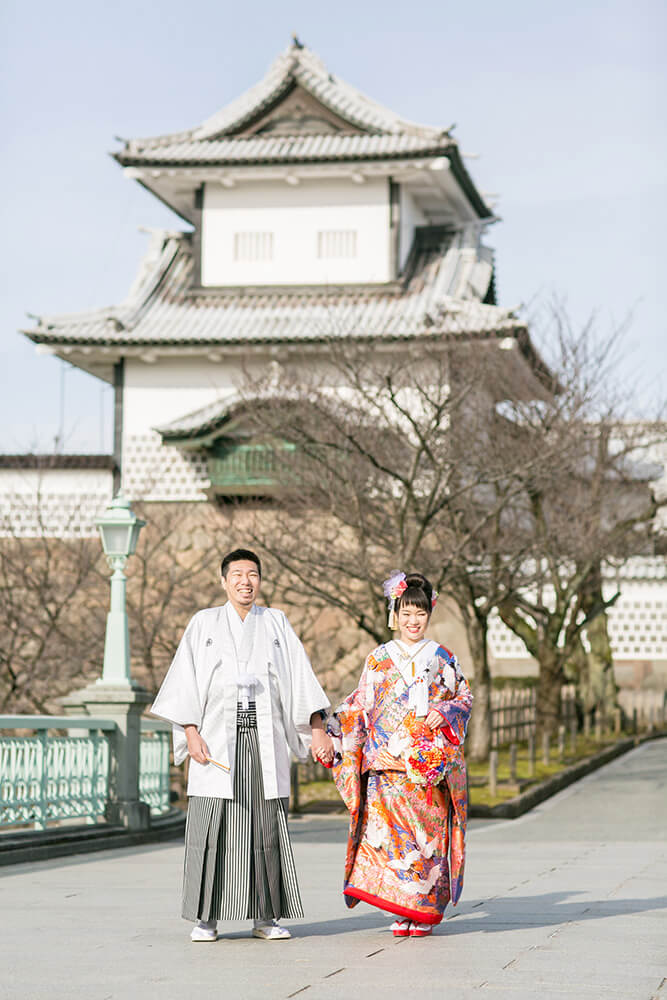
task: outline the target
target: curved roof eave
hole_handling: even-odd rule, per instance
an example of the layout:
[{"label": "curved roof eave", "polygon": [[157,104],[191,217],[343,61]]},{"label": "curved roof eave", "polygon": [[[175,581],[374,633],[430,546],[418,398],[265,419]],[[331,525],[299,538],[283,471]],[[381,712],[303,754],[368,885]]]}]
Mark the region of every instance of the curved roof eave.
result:
[{"label": "curved roof eave", "polygon": [[177,142],[202,140],[229,135],[241,130],[275,106],[295,84],[299,85],[326,108],[345,120],[352,126],[372,134],[399,133],[425,136],[443,134],[446,130],[409,121],[375,101],[353,86],[330,73],[319,57],[305,46],[293,44],[275,59],[262,79],[197,126],[178,132],[149,137],[126,140],[126,148],[167,145]]}]

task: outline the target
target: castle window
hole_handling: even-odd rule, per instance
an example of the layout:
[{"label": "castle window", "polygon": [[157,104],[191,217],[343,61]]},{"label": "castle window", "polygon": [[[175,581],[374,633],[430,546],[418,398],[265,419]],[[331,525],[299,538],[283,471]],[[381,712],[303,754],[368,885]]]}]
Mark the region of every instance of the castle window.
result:
[{"label": "castle window", "polygon": [[357,256],[357,230],[329,230],[317,232],[317,258],[352,258]]},{"label": "castle window", "polygon": [[234,260],[247,262],[273,259],[273,232],[236,232],[234,236]]}]

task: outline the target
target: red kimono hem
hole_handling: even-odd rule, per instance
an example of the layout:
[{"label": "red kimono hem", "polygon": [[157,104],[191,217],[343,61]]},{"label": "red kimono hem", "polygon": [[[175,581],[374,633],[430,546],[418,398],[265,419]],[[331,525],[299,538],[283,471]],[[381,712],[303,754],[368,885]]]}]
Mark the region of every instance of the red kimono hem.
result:
[{"label": "red kimono hem", "polygon": [[353,887],[347,887],[344,891],[344,895],[350,896],[401,917],[406,918],[418,923],[437,924],[442,921],[442,914],[437,915],[427,914],[407,908],[395,903]]}]

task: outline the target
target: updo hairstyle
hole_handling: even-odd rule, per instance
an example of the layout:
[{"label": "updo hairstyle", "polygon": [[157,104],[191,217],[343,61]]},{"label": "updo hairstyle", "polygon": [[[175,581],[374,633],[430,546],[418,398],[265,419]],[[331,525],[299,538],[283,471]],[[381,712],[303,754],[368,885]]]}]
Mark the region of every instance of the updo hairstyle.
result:
[{"label": "updo hairstyle", "polygon": [[433,587],[429,580],[421,574],[417,573],[411,573],[406,575],[406,580],[407,588],[397,600],[395,610],[397,615],[402,607],[407,606],[413,606],[426,612],[430,617],[432,610]]}]

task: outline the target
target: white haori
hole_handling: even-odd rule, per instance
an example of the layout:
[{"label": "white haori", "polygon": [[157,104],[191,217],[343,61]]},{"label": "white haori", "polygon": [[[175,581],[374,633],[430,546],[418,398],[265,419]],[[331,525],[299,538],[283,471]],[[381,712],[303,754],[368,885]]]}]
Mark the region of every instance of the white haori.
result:
[{"label": "white haori", "polygon": [[433,640],[428,640],[416,650],[415,655],[411,657],[405,657],[409,649],[403,647],[395,640],[391,640],[386,647],[392,660],[399,669],[403,680],[409,691],[409,709],[414,711],[417,717],[424,717],[428,714],[429,706],[428,698],[430,685],[437,673],[439,665],[436,655],[439,645]]},{"label": "white haori", "polygon": [[329,703],[315,676],[302,644],[281,610],[254,606],[243,621],[230,604],[200,611],[190,621],[150,712],[173,724],[175,764],[181,764],[187,756],[187,743],[183,727],[194,723],[207,744],[212,759],[230,768],[228,773],[213,764],[202,764],[190,759],[187,794],[233,799],[237,704],[251,698],[255,701],[265,798],[289,797],[290,788],[290,749],[297,757],[305,758],[310,745],[310,718],[316,711],[329,708]]}]

